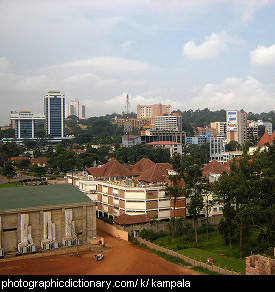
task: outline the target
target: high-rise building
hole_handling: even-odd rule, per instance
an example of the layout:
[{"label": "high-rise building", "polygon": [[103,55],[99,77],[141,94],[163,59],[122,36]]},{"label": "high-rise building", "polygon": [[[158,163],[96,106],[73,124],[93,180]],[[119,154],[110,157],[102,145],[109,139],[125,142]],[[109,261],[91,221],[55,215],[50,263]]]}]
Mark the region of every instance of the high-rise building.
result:
[{"label": "high-rise building", "polygon": [[32,111],[19,111],[19,113],[12,111],[10,115],[11,123],[13,129],[14,127],[15,131],[15,135],[16,139],[32,139],[36,137],[36,133],[37,125],[40,123],[44,123],[45,119],[45,116],[40,114],[34,114],[30,112]]},{"label": "high-rise building", "polygon": [[59,91],[47,91],[49,92],[44,95],[44,112],[46,119],[45,127],[46,133],[47,134],[51,136],[53,138],[57,138],[57,137],[61,138],[64,137],[64,129],[65,107],[65,95]]},{"label": "high-rise building", "polygon": [[247,113],[241,110],[229,110],[227,111],[226,112],[226,124],[227,129],[226,134],[226,142],[228,143],[231,141],[237,141],[240,145],[244,145],[244,144],[247,139]]},{"label": "high-rise building", "polygon": [[154,118],[159,115],[164,114],[170,115],[172,111],[172,109],[171,105],[162,105],[160,102],[159,104],[149,105],[142,105],[138,104],[137,107],[137,119],[148,118]]},{"label": "high-rise building", "polygon": [[216,130],[216,134],[219,136],[224,136],[225,138],[226,134],[226,122],[214,122],[210,124],[211,128],[217,129]]},{"label": "high-rise building", "polygon": [[181,114],[177,113],[173,113],[172,115],[159,115],[155,117],[155,129],[158,130],[165,130],[172,131],[170,130],[178,131],[182,131],[182,118]]},{"label": "high-rise building", "polygon": [[76,116],[80,119],[85,119],[85,106],[80,104],[78,100],[74,100],[76,101],[70,101],[70,103],[65,105],[65,118],[68,118],[66,117],[74,115]]}]

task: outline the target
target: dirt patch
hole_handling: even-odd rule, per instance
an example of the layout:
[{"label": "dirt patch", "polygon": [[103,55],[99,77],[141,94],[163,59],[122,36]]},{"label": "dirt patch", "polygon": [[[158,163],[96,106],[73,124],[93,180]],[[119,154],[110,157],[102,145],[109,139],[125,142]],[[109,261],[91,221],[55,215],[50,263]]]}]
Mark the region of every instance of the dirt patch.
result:
[{"label": "dirt patch", "polygon": [[[95,246],[86,246],[81,248],[78,257],[75,250],[63,248],[63,251],[52,251],[42,256],[39,254],[26,256],[14,259],[0,260],[0,275],[198,275],[199,273],[169,262],[148,251],[123,240],[112,237],[98,230],[99,235],[105,237],[105,247]],[[93,256],[98,253],[104,254],[104,259],[100,261],[96,261]]]}]

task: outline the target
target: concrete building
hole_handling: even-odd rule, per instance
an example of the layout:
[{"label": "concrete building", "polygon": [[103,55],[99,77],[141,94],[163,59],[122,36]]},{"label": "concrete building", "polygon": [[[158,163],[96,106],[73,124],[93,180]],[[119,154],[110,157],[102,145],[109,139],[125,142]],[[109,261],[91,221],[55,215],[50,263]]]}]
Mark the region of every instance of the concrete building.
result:
[{"label": "concrete building", "polygon": [[210,137],[210,160],[216,159],[217,160],[221,160],[222,154],[222,152],[225,152],[225,139],[222,135],[222,137]]},{"label": "concrete building", "polygon": [[214,122],[210,124],[210,127],[216,129],[216,132],[217,136],[222,136],[226,137],[226,122]]},{"label": "concrete building", "polygon": [[171,131],[182,131],[182,118],[181,114],[177,113],[173,113],[172,115],[159,115],[155,117],[155,128],[156,130]]},{"label": "concrete building", "polygon": [[74,100],[76,101],[70,101],[70,103],[69,104],[65,104],[65,118],[67,118],[69,116],[74,115],[78,117],[80,119],[85,119],[85,106],[80,104],[78,100]]},{"label": "concrete building", "polygon": [[48,93],[44,95],[44,114],[46,118],[45,128],[46,132],[46,134],[51,136],[53,138],[63,138],[64,136],[64,132],[65,106],[65,95],[59,91],[48,91]]},{"label": "concrete building", "polygon": [[226,142],[228,143],[231,141],[237,141],[240,145],[244,145],[247,139],[247,113],[241,110],[242,111],[236,110],[227,110],[226,113],[226,125],[227,129],[226,136]]},{"label": "concrete building", "polygon": [[257,122],[255,121],[248,121],[248,127],[256,128],[260,126],[264,126],[265,127],[265,131],[268,132],[269,135],[272,135],[273,132],[272,123],[267,121],[258,120]]},{"label": "concrete building", "polygon": [[83,242],[89,242],[96,234],[96,205],[91,200],[75,187],[67,184],[61,184],[57,185],[46,185],[26,187],[8,188],[0,188],[0,253],[5,254],[11,252],[27,253],[36,252],[40,250],[57,248],[63,245],[68,246]]},{"label": "concrete building", "polygon": [[[97,211],[99,215],[105,215],[113,219],[124,214],[131,215],[145,215],[150,219],[167,220],[173,216],[174,208],[174,200],[165,195],[165,189],[166,183],[169,183],[168,176],[175,173],[170,164],[164,163],[155,163],[148,159],[144,158],[134,165],[124,165],[118,162],[116,159],[112,158],[104,165],[99,168],[91,167],[87,169],[87,173],[82,175],[73,174],[67,174],[67,182],[75,185],[90,198],[97,203]],[[175,216],[185,216],[186,212],[185,203],[185,197],[181,196],[176,202]]]},{"label": "concrete building", "polygon": [[173,157],[174,154],[180,154],[178,155],[182,156],[183,150],[183,145],[181,143],[166,141],[156,141],[158,142],[153,142],[146,144],[154,147],[158,147],[166,149],[168,149],[170,153],[170,157]]},{"label": "concrete building", "polygon": [[145,118],[146,119],[150,118],[154,118],[159,115],[164,114],[170,115],[172,111],[172,106],[170,105],[162,105],[160,102],[159,104],[149,105],[142,105],[138,104],[137,107],[137,119],[141,119]]},{"label": "concrete building", "polygon": [[127,123],[129,123],[132,130],[133,129],[139,129],[143,128],[144,129],[148,129],[154,127],[155,123],[155,119],[153,118],[142,119],[128,118],[130,119],[122,118],[116,118],[113,123],[119,127],[125,127]]},{"label": "concrete building", "polygon": [[141,131],[141,143],[144,144],[145,144],[158,141],[167,141],[180,143],[184,145],[186,144],[186,133],[182,131],[177,131],[173,130],[167,131],[169,130],[156,130],[150,129],[152,130]]},{"label": "concrete building", "polygon": [[12,111],[10,115],[11,123],[13,129],[14,127],[15,131],[15,138],[18,139],[34,139],[36,136],[36,129],[38,124],[40,123],[44,124],[45,120],[45,116],[40,114],[34,114],[30,111],[22,111],[16,112]]}]

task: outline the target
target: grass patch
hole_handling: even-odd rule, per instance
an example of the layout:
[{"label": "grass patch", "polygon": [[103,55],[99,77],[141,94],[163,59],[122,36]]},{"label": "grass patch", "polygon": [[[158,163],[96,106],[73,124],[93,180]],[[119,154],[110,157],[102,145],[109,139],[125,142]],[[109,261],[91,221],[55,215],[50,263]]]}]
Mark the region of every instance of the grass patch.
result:
[{"label": "grass patch", "polygon": [[201,260],[203,262],[207,262],[207,258],[209,258],[213,259],[213,264],[222,268],[225,268],[229,270],[233,269],[234,271],[239,272],[243,274],[245,274],[245,261],[246,260],[237,258],[224,256],[213,252],[196,248],[188,248],[186,249],[177,251],[180,253],[195,259],[197,260]]},{"label": "grass patch", "polygon": [[17,187],[17,182],[8,182],[6,183],[0,184],[0,188],[6,188],[13,187]]},{"label": "grass patch", "polygon": [[168,261],[178,265],[185,266],[190,266],[192,265],[188,263],[181,259],[167,254],[163,252],[158,251],[153,249],[151,249],[146,246],[142,244],[141,243],[140,247],[144,248],[157,255],[163,258]]},{"label": "grass patch", "polygon": [[239,259],[239,247],[238,243],[234,244],[230,250],[229,246],[225,245],[222,237],[217,230],[214,230],[209,233],[208,241],[206,233],[202,233],[198,235],[198,244],[196,244],[194,238],[183,234],[183,235],[174,238],[169,234],[160,237],[153,241],[158,245],[163,246],[195,259],[203,262],[207,262],[207,258],[210,258],[214,260],[214,265],[231,270],[245,274],[245,259]]}]

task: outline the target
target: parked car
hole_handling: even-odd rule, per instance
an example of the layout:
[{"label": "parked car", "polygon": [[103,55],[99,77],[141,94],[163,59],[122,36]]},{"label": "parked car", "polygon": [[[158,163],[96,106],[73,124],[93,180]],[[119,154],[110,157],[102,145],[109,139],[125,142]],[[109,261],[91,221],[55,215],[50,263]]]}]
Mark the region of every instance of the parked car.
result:
[{"label": "parked car", "polygon": [[99,261],[103,259],[105,257],[101,254],[96,255],[94,256],[97,262],[98,261]]}]

